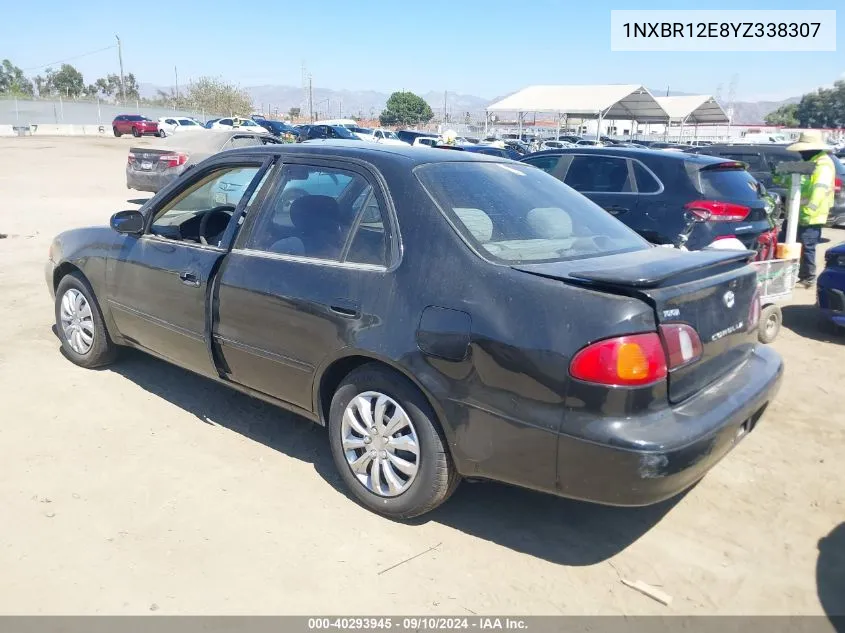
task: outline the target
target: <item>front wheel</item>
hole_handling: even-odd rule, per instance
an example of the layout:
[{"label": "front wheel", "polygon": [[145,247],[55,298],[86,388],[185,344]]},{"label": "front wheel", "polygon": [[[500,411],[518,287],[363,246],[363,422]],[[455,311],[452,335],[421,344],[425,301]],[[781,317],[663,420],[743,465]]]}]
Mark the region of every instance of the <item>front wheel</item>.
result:
[{"label": "front wheel", "polygon": [[782,313],[781,309],[778,305],[772,304],[764,307],[761,311],[759,323],[758,340],[764,344],[769,344],[773,342],[777,336],[781,328],[782,320]]},{"label": "front wheel", "polygon": [[136,127],[132,127],[132,133],[133,137],[140,137],[141,135]]},{"label": "front wheel", "polygon": [[459,477],[446,446],[446,441],[430,407],[417,388],[400,375],[374,364],[367,364],[353,371],[343,380],[332,398],[328,423],[332,455],[342,478],[355,497],[367,508],[392,518],[407,519],[429,512],[449,498],[458,484]]},{"label": "front wheel", "polygon": [[161,138],[165,138],[166,136],[166,131],[163,129],[161,129],[160,131],[159,129],[158,136]]},{"label": "front wheel", "polygon": [[113,133],[115,137],[121,137],[122,135],[115,126],[114,128],[113,126]]},{"label": "front wheel", "polygon": [[93,292],[85,278],[80,273],[76,272],[67,275],[60,280],[56,291],[55,314],[57,332],[66,356],[77,365],[88,368],[92,368],[110,363],[115,358],[117,349],[107,333],[101,311]]}]

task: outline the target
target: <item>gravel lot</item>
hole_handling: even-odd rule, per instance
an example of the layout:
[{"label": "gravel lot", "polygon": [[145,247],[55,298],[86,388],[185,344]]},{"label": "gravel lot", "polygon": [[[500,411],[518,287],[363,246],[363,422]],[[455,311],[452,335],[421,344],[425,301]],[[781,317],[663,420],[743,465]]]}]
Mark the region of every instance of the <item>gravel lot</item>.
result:
[{"label": "gravel lot", "polygon": [[[367,512],[345,496],[333,468],[324,429],[137,352],[126,353],[117,365],[98,371],[79,369],[63,358],[51,329],[54,313],[42,274],[51,237],[66,228],[104,222],[140,195],[125,188],[124,165],[131,138],[17,138],[0,140],[0,233],[0,293],[4,326],[0,330],[0,613],[86,614],[187,613],[411,614],[823,614],[823,608],[845,614],[845,467],[845,419],[842,396],[845,383],[845,337],[834,341],[816,327],[813,292],[796,290],[794,304],[784,309],[786,328],[774,345],[786,360],[786,378],[780,394],[756,430],[694,489],[670,502],[646,509],[616,509],[559,499],[497,484],[464,484],[444,507],[414,524],[393,523]],[[674,598],[666,607],[623,585],[620,579],[649,582]],[[818,541],[840,527],[833,537],[820,560]],[[826,230],[832,244],[845,240],[845,230]]]}]

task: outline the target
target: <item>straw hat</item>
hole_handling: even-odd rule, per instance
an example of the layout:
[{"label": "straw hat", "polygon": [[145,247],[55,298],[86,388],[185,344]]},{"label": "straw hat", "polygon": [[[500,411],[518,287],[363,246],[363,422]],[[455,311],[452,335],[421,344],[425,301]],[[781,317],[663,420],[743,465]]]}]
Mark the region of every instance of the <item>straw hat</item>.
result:
[{"label": "straw hat", "polygon": [[823,151],[832,149],[824,141],[822,137],[821,131],[815,130],[809,130],[811,131],[801,132],[797,142],[787,147],[787,150],[797,152],[813,150]]}]

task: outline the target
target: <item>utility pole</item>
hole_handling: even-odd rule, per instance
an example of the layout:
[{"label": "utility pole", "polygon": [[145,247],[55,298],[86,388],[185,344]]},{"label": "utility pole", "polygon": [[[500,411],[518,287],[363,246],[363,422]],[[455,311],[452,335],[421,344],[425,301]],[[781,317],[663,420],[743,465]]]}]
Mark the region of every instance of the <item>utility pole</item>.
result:
[{"label": "utility pole", "polygon": [[445,127],[445,125],[447,121],[447,96],[448,92],[444,90],[444,106],[443,123]]},{"label": "utility pole", "polygon": [[119,36],[115,35],[117,41],[118,49],[119,62],[120,74],[120,88],[121,102],[125,99],[124,79],[124,72],[122,54],[122,44]]},{"label": "utility pole", "polygon": [[313,102],[313,87],[312,78],[309,73],[308,82],[308,91],[309,113],[311,123],[315,122],[314,121]]},{"label": "utility pole", "polygon": [[174,66],[175,84],[175,88],[176,98],[178,101],[179,95],[179,91],[178,74],[178,70],[176,66]]}]

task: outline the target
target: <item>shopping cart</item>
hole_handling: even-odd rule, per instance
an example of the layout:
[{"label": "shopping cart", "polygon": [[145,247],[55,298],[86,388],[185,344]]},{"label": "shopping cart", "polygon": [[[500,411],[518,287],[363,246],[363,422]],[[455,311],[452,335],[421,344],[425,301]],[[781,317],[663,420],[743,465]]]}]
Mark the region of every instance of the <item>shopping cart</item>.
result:
[{"label": "shopping cart", "polygon": [[790,299],[797,280],[799,265],[798,259],[773,259],[762,261],[750,263],[757,271],[761,304],[761,313],[758,334],[759,341],[766,344],[771,343],[779,333],[782,322],[782,316],[780,304]]}]

